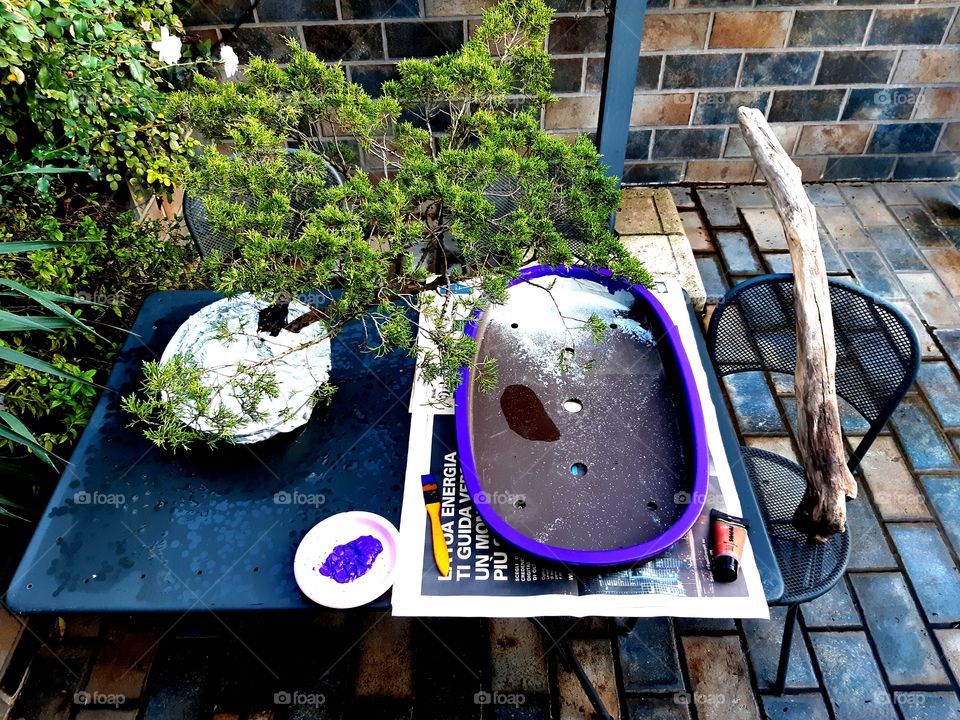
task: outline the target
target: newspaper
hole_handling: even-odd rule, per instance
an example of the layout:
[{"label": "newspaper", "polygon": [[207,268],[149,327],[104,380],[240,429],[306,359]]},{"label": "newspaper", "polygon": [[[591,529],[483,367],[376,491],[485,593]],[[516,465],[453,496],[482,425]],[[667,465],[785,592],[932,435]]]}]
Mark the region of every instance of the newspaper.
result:
[{"label": "newspaper", "polygon": [[[709,519],[707,509],[685,537],[661,555],[626,569],[606,573],[557,565],[521,553],[490,531],[470,500],[458,463],[454,415],[436,404],[436,398],[444,392],[435,388],[414,387],[411,402],[411,426],[401,519],[397,572],[392,595],[393,614],[400,616],[471,616],[494,617],[565,616],[651,616],[765,618],[770,616],[750,543],[744,550],[738,579],[732,583],[715,583],[712,576],[708,551]],[[691,363],[702,402],[710,452],[709,481],[706,508],[716,508],[733,515],[741,515],[740,503],[724,451],[717,421],[682,290],[677,283],[660,284],[659,298],[676,324]],[[441,484],[441,518],[451,555],[450,576],[441,577],[434,563],[420,476],[431,471]]]}]

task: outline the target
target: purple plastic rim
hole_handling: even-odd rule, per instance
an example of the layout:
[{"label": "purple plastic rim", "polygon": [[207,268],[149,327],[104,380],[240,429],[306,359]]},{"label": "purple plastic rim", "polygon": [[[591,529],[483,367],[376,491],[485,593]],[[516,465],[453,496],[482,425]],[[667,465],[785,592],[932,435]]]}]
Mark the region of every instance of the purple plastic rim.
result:
[{"label": "purple plastic rim", "polygon": [[[657,298],[644,287],[613,278],[609,269],[537,265],[521,269],[519,278],[511,280],[510,287],[521,282],[550,275],[587,280],[604,286],[612,292],[626,290],[651,307],[664,328],[672,355],[682,381],[682,392],[691,426],[694,461],[693,484],[689,503],[679,519],[665,531],[652,539],[629,547],[596,551],[555,547],[535,540],[509,526],[490,504],[476,501],[483,493],[474,461],[470,432],[469,391],[470,373],[468,367],[461,368],[461,382],[455,393],[455,417],[459,459],[467,488],[474,505],[486,524],[500,537],[526,553],[568,565],[591,566],[614,566],[635,563],[658,555],[682,539],[697,521],[705,505],[708,486],[708,461],[705,424],[702,407],[690,364],[673,321]],[[481,316],[480,312],[465,327],[466,335],[475,339]]]}]

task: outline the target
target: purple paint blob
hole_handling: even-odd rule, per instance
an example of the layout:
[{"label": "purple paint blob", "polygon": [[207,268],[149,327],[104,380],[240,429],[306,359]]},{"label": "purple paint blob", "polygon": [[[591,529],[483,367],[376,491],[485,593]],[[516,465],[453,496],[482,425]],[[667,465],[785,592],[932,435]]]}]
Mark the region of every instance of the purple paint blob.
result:
[{"label": "purple paint blob", "polygon": [[322,564],[314,569],[322,575],[329,577],[338,583],[344,584],[353,581],[367,573],[383,550],[383,545],[379,540],[370,535],[365,535],[342,545],[337,545]]}]

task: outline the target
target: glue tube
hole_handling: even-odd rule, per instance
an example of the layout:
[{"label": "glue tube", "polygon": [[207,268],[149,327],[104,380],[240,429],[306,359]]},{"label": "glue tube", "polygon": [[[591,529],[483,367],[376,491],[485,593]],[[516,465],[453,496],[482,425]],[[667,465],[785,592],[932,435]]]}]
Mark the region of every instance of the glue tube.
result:
[{"label": "glue tube", "polygon": [[742,553],[747,537],[748,522],[744,519],[729,515],[712,508],[710,513],[711,525],[711,543],[713,554],[712,570],[715,581],[725,583],[737,580],[739,566]]}]

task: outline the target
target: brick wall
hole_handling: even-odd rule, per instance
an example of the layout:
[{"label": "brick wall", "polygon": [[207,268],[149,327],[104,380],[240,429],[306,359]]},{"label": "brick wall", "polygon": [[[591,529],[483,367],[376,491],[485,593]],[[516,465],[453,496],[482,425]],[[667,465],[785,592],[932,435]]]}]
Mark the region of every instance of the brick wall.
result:
[{"label": "brick wall", "polygon": [[[637,77],[625,181],[642,183],[750,181],[756,171],[735,125],[735,107],[746,104],[764,109],[786,149],[792,153],[808,180],[956,178],[960,172],[960,26],[957,3],[848,0],[650,0]],[[249,14],[250,0],[205,0],[194,7],[187,25],[212,38],[224,36],[247,12],[249,20],[229,40],[243,57],[252,53],[283,59],[283,36],[292,36],[327,60],[343,60],[350,78],[375,92],[393,73],[398,58],[426,57],[458,48],[490,0],[264,0]],[[544,126],[558,133],[592,132],[596,128],[606,35],[603,0],[547,0],[557,11],[548,42],[555,70],[554,91],[561,100],[544,111]]]}]

